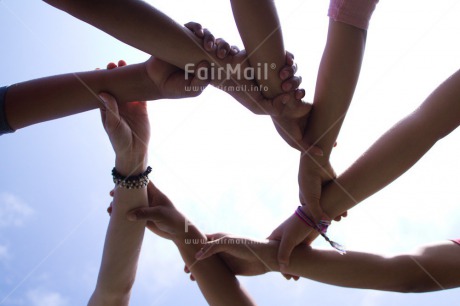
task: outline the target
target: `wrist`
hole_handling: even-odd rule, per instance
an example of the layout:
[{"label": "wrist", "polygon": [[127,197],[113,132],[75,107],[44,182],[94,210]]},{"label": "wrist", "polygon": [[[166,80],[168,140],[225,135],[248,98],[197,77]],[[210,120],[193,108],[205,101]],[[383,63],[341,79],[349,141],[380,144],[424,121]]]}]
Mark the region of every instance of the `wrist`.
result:
[{"label": "wrist", "polygon": [[267,272],[280,272],[280,268],[278,260],[278,257],[279,241],[272,240],[268,240],[267,244],[267,248],[268,252],[266,254],[268,255],[264,258],[262,258],[269,269]]},{"label": "wrist", "polygon": [[202,247],[207,241],[207,237],[203,234],[193,225],[187,220],[185,220],[184,225],[184,229],[177,234],[172,240],[178,248],[183,248],[192,249],[196,251],[202,248]]},{"label": "wrist", "polygon": [[115,162],[115,167],[120,174],[124,176],[130,176],[137,175],[144,172],[147,168],[147,154],[130,154],[128,155],[117,155]]}]

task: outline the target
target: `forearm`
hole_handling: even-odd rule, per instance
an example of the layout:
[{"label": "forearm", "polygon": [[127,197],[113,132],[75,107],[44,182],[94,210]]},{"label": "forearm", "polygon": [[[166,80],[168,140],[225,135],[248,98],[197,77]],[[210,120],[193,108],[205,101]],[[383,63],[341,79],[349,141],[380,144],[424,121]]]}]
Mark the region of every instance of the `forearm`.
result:
[{"label": "forearm", "polygon": [[[299,246],[294,250],[288,272],[303,277],[316,281],[332,285],[352,288],[382,290],[385,291],[408,292],[423,290],[422,288],[431,288],[431,290],[438,290],[440,289],[431,278],[417,263],[423,264],[425,268],[429,268],[431,272],[438,274],[432,265],[425,265],[425,261],[423,257],[416,254],[401,255],[388,257],[376,254],[350,251],[343,255],[331,250],[324,250],[312,249],[306,246]],[[441,259],[439,265],[443,264]]]},{"label": "forearm", "polygon": [[334,181],[325,186],[321,199],[322,208],[329,216],[334,217],[347,210],[378,191],[396,179],[409,169],[440,139],[455,129],[460,123],[460,105],[459,101],[460,93],[460,71],[458,71],[436,89],[418,109],[393,127],[379,139],[349,168]]},{"label": "forearm", "polygon": [[[114,190],[114,195],[110,220],[106,236],[101,265],[98,277],[96,288],[89,302],[89,306],[106,305],[128,305],[131,291],[135,279],[138,261],[142,245],[146,222],[142,221],[136,222],[132,222],[127,219],[127,213],[136,208],[147,207],[148,203],[147,188],[133,189],[124,188],[117,185]],[[134,154],[126,158],[116,160],[116,168],[123,176],[137,175],[140,169],[146,169],[147,159],[144,155]]]},{"label": "forearm", "polygon": [[279,77],[279,71],[285,64],[286,58],[281,27],[274,1],[272,0],[255,1],[251,0],[231,0],[234,17],[241,37],[248,55],[250,64],[255,70],[255,77],[259,85],[263,87],[267,87],[268,90],[262,93],[267,97],[272,98],[282,93],[281,84]]},{"label": "forearm", "polygon": [[326,44],[319,69],[312,110],[306,130],[305,137],[306,143],[310,144],[314,144],[322,149],[324,153],[324,159],[328,159],[341,127],[354,93],[358,80],[365,48],[366,36],[366,31],[331,19],[329,22],[329,30]]},{"label": "forearm", "polygon": [[144,62],[111,70],[99,70],[66,74],[38,79],[12,85],[8,89],[5,102],[6,117],[10,125],[14,130],[38,123],[63,117],[98,108],[101,103],[97,95],[101,92],[107,92],[116,97],[119,102],[125,102],[141,100],[153,100],[160,97],[158,89],[147,75]]},{"label": "forearm", "polygon": [[147,53],[155,56],[182,69],[188,64],[196,65],[203,60],[220,63],[216,57],[211,57],[202,47],[202,42],[191,31],[180,25],[163,13],[147,3],[136,0],[100,0],[96,1],[88,0],[44,0],[49,4],[70,14],[75,17],[92,25],[122,41]]},{"label": "forearm", "polygon": [[214,255],[204,260],[196,260],[195,255],[204,245],[207,240],[206,236],[200,232],[195,226],[189,226],[188,231],[185,237],[174,241],[178,248],[185,263],[190,270],[198,284],[203,295],[210,305],[256,305],[240,285],[237,279],[218,255]]}]

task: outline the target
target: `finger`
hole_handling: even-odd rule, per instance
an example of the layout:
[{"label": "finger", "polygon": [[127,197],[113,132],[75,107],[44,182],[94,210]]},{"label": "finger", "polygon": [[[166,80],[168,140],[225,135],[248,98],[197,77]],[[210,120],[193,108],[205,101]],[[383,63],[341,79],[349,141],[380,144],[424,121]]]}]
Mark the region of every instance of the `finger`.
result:
[{"label": "finger", "polygon": [[[194,91],[189,93],[189,96],[197,96],[201,94],[204,90],[209,85],[210,81],[209,79],[204,79],[198,75],[193,75],[193,76],[190,82],[190,86],[193,90]],[[198,71],[201,69],[209,69],[210,65],[207,61],[201,61],[197,66],[196,71]],[[210,75],[209,73],[206,75]]]},{"label": "finger", "polygon": [[212,234],[205,234],[206,237],[208,241],[211,241],[209,242],[220,239],[221,238],[226,237],[229,235],[226,233],[216,233]]},{"label": "finger", "polygon": [[109,194],[112,198],[114,196],[114,192],[115,192],[113,188],[109,193]]},{"label": "finger", "polygon": [[345,212],[338,216],[334,218],[334,221],[338,222],[343,218],[347,217],[348,215],[348,211],[345,211]]},{"label": "finger", "polygon": [[298,89],[298,88],[302,82],[302,77],[293,76],[293,77],[286,80],[282,83],[282,88],[284,92],[287,92],[292,91]]},{"label": "finger", "polygon": [[230,55],[235,55],[239,53],[240,51],[239,47],[234,45],[232,45],[230,49]]},{"label": "finger", "polygon": [[278,255],[278,261],[280,268],[280,272],[285,273],[289,265],[290,261],[290,257],[293,250],[297,244],[291,239],[286,237],[286,233],[282,238],[279,246]]},{"label": "finger", "polygon": [[184,25],[184,26],[194,33],[197,37],[202,38],[203,38],[204,35],[202,25],[198,23],[194,22],[189,22]]},{"label": "finger", "polygon": [[149,206],[155,206],[156,202],[154,199],[158,189],[156,187],[151,180],[150,180],[147,186],[147,191]]},{"label": "finger", "polygon": [[127,214],[127,219],[131,221],[134,221],[147,220],[155,222],[156,221],[160,221],[164,219],[164,213],[161,207],[141,207],[143,208],[139,208],[129,211]]},{"label": "finger", "polygon": [[286,66],[282,68],[279,74],[279,76],[281,79],[282,80],[287,80],[293,77],[294,77],[296,71],[295,70],[295,66]]},{"label": "finger", "polygon": [[[312,109],[312,105],[299,99],[294,96],[298,94],[296,92],[292,92],[288,93],[281,94],[274,98],[272,103],[276,113],[275,116],[279,116],[291,119],[295,119],[302,118],[308,115]],[[303,130],[302,135],[303,137]]]},{"label": "finger", "polygon": [[195,279],[193,275],[194,274],[190,274],[190,279],[191,281],[195,281]]},{"label": "finger", "polygon": [[111,216],[113,208],[112,207],[112,201],[107,209],[107,213],[108,211],[109,216]]},{"label": "finger", "polygon": [[266,239],[269,240],[277,241],[281,240],[280,236],[276,228]]},{"label": "finger", "polygon": [[203,30],[204,34],[203,42],[205,50],[209,52],[214,50],[216,45],[215,44],[215,38],[208,29],[205,29]]},{"label": "finger", "polygon": [[127,65],[127,63],[123,60],[119,60],[118,63],[118,67],[122,67]]},{"label": "finger", "polygon": [[112,69],[117,68],[117,65],[115,63],[111,62],[109,63],[108,63],[106,67],[108,70]]},{"label": "finger", "polygon": [[281,274],[288,280],[292,279],[296,281],[300,278],[299,277],[294,275],[283,273]]},{"label": "finger", "polygon": [[294,63],[294,54],[290,53],[292,52],[286,51],[286,63],[288,66],[292,66]]},{"label": "finger", "polygon": [[307,237],[305,241],[305,242],[307,245],[311,245],[311,244],[319,235],[319,233],[315,231],[314,232],[313,229]]},{"label": "finger", "polygon": [[308,146],[307,150],[308,154],[318,156],[324,156],[324,153],[322,149],[316,146]]},{"label": "finger", "polygon": [[118,110],[118,106],[116,101],[114,97],[106,93],[99,93],[99,97],[104,107],[101,108],[101,117],[104,127],[109,135],[114,129],[116,129],[120,121],[120,118]]},{"label": "finger", "polygon": [[223,59],[228,55],[230,50],[230,46],[224,39],[220,38],[219,37],[216,41],[217,47],[217,57],[221,59]]},{"label": "finger", "polygon": [[185,265],[184,268],[184,272],[188,274],[189,272],[190,274],[190,271],[187,265]]},{"label": "finger", "polygon": [[301,100],[305,97],[305,93],[306,94],[304,89],[298,89],[296,90],[295,91],[295,97],[297,100]]},{"label": "finger", "polygon": [[227,238],[223,238],[210,242],[206,243],[195,255],[195,259],[201,260],[205,259],[213,255],[221,252],[224,251],[226,246],[224,244],[228,242]]},{"label": "finger", "polygon": [[325,215],[319,204],[319,199],[316,198],[316,195],[312,195],[308,194],[309,195],[302,197],[306,200],[302,203],[302,209],[317,225],[322,218]]}]

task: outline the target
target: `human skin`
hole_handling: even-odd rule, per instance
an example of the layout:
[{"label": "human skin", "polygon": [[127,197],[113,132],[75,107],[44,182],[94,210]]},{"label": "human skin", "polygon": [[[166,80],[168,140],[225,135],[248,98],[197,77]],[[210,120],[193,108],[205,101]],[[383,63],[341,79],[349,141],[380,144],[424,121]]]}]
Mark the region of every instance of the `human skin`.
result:
[{"label": "human skin", "polygon": [[148,187],[149,207],[138,208],[130,211],[126,217],[134,223],[144,224],[147,220],[147,228],[160,237],[170,240],[175,244],[185,263],[193,272],[198,285],[207,302],[211,305],[255,305],[255,304],[236,278],[234,274],[219,256],[211,256],[202,261],[195,260],[195,253],[202,248],[207,239],[205,235],[187,218],[177,210],[169,198],[165,195],[151,182]]},{"label": "human skin", "polygon": [[[124,0],[101,0],[97,1],[87,0],[44,0],[49,4],[70,14],[75,17],[96,27],[122,41],[175,66],[184,70],[191,66],[197,67],[200,62],[205,61],[216,68],[229,66],[233,68],[238,67],[244,70],[248,65],[244,51],[237,54],[221,58],[215,54],[211,54],[203,48],[198,37],[152,6],[142,1]],[[300,102],[296,103],[295,93],[280,95],[278,100],[265,98],[260,91],[228,90],[228,89],[244,86],[248,89],[257,85],[256,81],[245,78],[238,78],[233,74],[228,78],[210,80],[212,85],[229,93],[233,97],[244,106],[254,113],[259,114],[266,114],[276,116],[296,116],[298,110],[297,105],[303,113],[308,113],[310,108]],[[287,103],[281,103],[283,96],[294,101],[288,108],[282,107]]]},{"label": "human skin", "polygon": [[[402,292],[425,292],[455,288],[460,286],[460,246],[452,241],[442,241],[420,247],[414,251],[390,256],[354,251],[348,251],[346,255],[342,255],[332,250],[315,249],[305,245],[297,246],[293,251],[291,258],[291,263],[286,272],[327,284],[344,287]],[[272,272],[281,271],[277,258],[278,241],[256,241],[224,234],[214,234],[208,236],[214,240],[210,242],[196,255],[199,260],[218,255],[222,258],[235,274],[251,276]],[[187,268],[185,272],[191,272]]]},{"label": "human skin", "polygon": [[[384,134],[340,176],[323,187],[321,199],[321,206],[324,212],[332,218],[338,217],[344,212],[350,209],[389,184],[408,170],[438,141],[450,133],[460,125],[460,105],[457,100],[460,95],[460,71],[457,71],[445,81],[413,112],[392,127]],[[293,214],[277,228],[271,236],[280,236],[283,232],[295,233],[290,238],[291,245],[297,245],[305,241],[309,244],[319,235],[301,221]],[[288,269],[289,263],[283,267]]]}]

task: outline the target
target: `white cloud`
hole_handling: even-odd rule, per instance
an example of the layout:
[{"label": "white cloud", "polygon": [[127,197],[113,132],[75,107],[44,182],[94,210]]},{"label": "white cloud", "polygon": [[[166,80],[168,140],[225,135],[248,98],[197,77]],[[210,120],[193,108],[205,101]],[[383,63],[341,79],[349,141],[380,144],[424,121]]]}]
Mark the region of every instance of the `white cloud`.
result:
[{"label": "white cloud", "polygon": [[17,226],[22,226],[27,218],[29,218],[33,214],[34,210],[20,199],[16,196],[12,194],[4,192],[0,194],[0,227]]},{"label": "white cloud", "polygon": [[62,306],[69,305],[67,301],[60,293],[56,292],[52,292],[40,289],[36,289],[29,291],[27,294],[27,298],[30,302],[32,306]]}]

